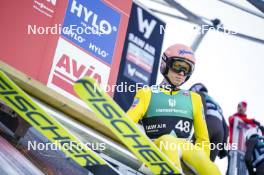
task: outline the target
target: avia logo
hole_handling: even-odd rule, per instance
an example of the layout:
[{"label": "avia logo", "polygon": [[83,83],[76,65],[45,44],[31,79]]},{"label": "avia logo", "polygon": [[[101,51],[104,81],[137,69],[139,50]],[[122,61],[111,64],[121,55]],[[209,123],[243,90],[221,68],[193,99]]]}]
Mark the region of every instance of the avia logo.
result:
[{"label": "avia logo", "polygon": [[181,49],[183,50],[179,50],[178,53],[179,55],[183,55],[188,54],[193,55],[193,52],[187,50]]},{"label": "avia logo", "polygon": [[101,75],[96,72],[95,67],[91,65],[88,68],[86,65],[80,64],[74,59],[64,54],[63,54],[59,60],[56,65],[55,72],[55,74],[59,76],[62,79],[72,84],[79,79],[84,76],[88,76],[94,78],[100,85],[102,80]]},{"label": "avia logo", "polygon": [[137,7],[137,13],[138,21],[139,31],[142,33],[144,33],[144,37],[147,39],[149,38],[152,33],[153,30],[157,23],[157,21],[153,19],[152,19],[150,23],[147,19],[143,19],[143,12],[141,8]]},{"label": "avia logo", "polygon": [[134,76],[136,71],[136,68],[132,68],[132,67],[129,63],[128,66],[128,73],[130,76]]},{"label": "avia logo", "polygon": [[79,3],[79,5],[76,0],[73,0],[71,7],[70,12],[74,14],[76,13],[76,14],[79,18],[83,17],[84,22],[91,24],[92,28],[98,29],[101,34],[111,34],[113,30],[114,31],[117,31],[117,27],[116,26],[112,26],[108,20],[102,19],[100,21],[98,14],[97,14],[91,10],[87,9],[86,7]]},{"label": "avia logo", "polygon": [[171,99],[171,97],[168,101],[170,107],[175,107],[176,105],[176,100],[175,99]]},{"label": "avia logo", "polygon": [[45,0],[50,3],[54,6],[56,6],[56,1],[58,0]]}]

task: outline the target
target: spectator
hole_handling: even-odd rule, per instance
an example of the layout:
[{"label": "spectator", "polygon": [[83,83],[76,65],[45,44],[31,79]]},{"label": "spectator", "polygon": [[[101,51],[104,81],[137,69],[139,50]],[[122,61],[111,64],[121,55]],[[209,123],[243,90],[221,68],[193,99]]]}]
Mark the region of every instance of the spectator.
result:
[{"label": "spectator", "polygon": [[234,120],[236,117],[240,119],[247,124],[251,125],[252,127],[256,127],[255,126],[260,124],[259,122],[254,119],[248,119],[247,116],[246,112],[247,108],[247,103],[243,101],[239,103],[237,107],[237,113],[236,113],[229,117],[229,134],[230,138],[229,139],[229,143],[232,144],[233,142],[233,128]]},{"label": "spectator", "polygon": [[[242,102],[238,103],[237,110],[237,112],[231,116],[229,118],[229,143],[232,144],[233,144],[233,127],[235,119],[235,118],[239,118],[241,120],[245,123],[251,126],[252,127],[256,127],[256,125],[260,126],[260,123],[254,119],[251,119],[247,118],[246,109],[247,111],[247,103],[244,101],[240,101]],[[230,162],[231,156],[229,151],[228,158],[228,164],[227,175],[229,172],[229,168],[230,170],[229,164],[230,166]]]}]

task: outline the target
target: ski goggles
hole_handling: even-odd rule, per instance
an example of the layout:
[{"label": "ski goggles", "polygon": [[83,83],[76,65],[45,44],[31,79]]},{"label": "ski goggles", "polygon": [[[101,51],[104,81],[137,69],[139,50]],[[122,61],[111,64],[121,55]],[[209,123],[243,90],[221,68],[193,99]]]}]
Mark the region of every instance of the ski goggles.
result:
[{"label": "ski goggles", "polygon": [[194,66],[192,62],[185,60],[181,58],[174,58],[170,60],[169,67],[172,71],[176,73],[179,73],[183,72],[184,76],[190,76],[192,73],[194,69]]}]

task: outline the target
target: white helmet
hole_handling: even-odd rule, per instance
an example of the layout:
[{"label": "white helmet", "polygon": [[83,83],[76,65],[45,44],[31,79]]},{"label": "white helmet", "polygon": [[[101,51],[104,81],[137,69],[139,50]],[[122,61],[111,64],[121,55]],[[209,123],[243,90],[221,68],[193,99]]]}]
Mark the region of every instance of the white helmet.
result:
[{"label": "white helmet", "polygon": [[255,128],[251,128],[246,131],[246,140],[250,139],[252,136],[257,135],[261,136],[262,134],[261,130],[257,127],[253,127]]}]

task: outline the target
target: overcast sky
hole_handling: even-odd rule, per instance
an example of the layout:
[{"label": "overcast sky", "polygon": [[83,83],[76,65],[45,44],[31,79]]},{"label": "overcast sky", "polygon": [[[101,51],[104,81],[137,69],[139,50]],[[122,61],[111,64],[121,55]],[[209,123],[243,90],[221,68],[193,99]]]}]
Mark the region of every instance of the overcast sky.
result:
[{"label": "overcast sky", "polygon": [[[263,57],[264,45],[215,31],[209,31],[197,50],[196,55],[197,62],[195,70],[191,78],[183,87],[188,89],[193,83],[200,82],[204,83],[207,87],[211,96],[220,104],[223,109],[226,120],[231,115],[236,112],[236,107],[239,101],[244,100],[248,102],[248,116],[255,118],[264,124],[264,120],[263,101],[264,97],[263,93],[264,77],[264,64]],[[197,14],[210,19],[219,18],[222,22],[224,27],[245,34],[260,38],[264,40],[264,19],[247,13],[222,3],[216,0],[177,0],[185,7]],[[159,17],[165,21],[167,25],[163,47],[163,50],[170,45],[176,43],[181,43],[191,45],[197,33],[194,29],[195,25],[190,23],[155,13]],[[182,16],[179,12],[170,8],[166,8],[151,2],[148,0],[143,0],[144,4],[148,7],[165,11],[174,14]],[[256,8],[244,0],[232,0],[235,2],[255,11],[259,11]],[[216,161],[221,168],[223,174],[225,171],[225,165],[224,161]],[[158,75],[158,82],[162,80],[162,75]]]}]

